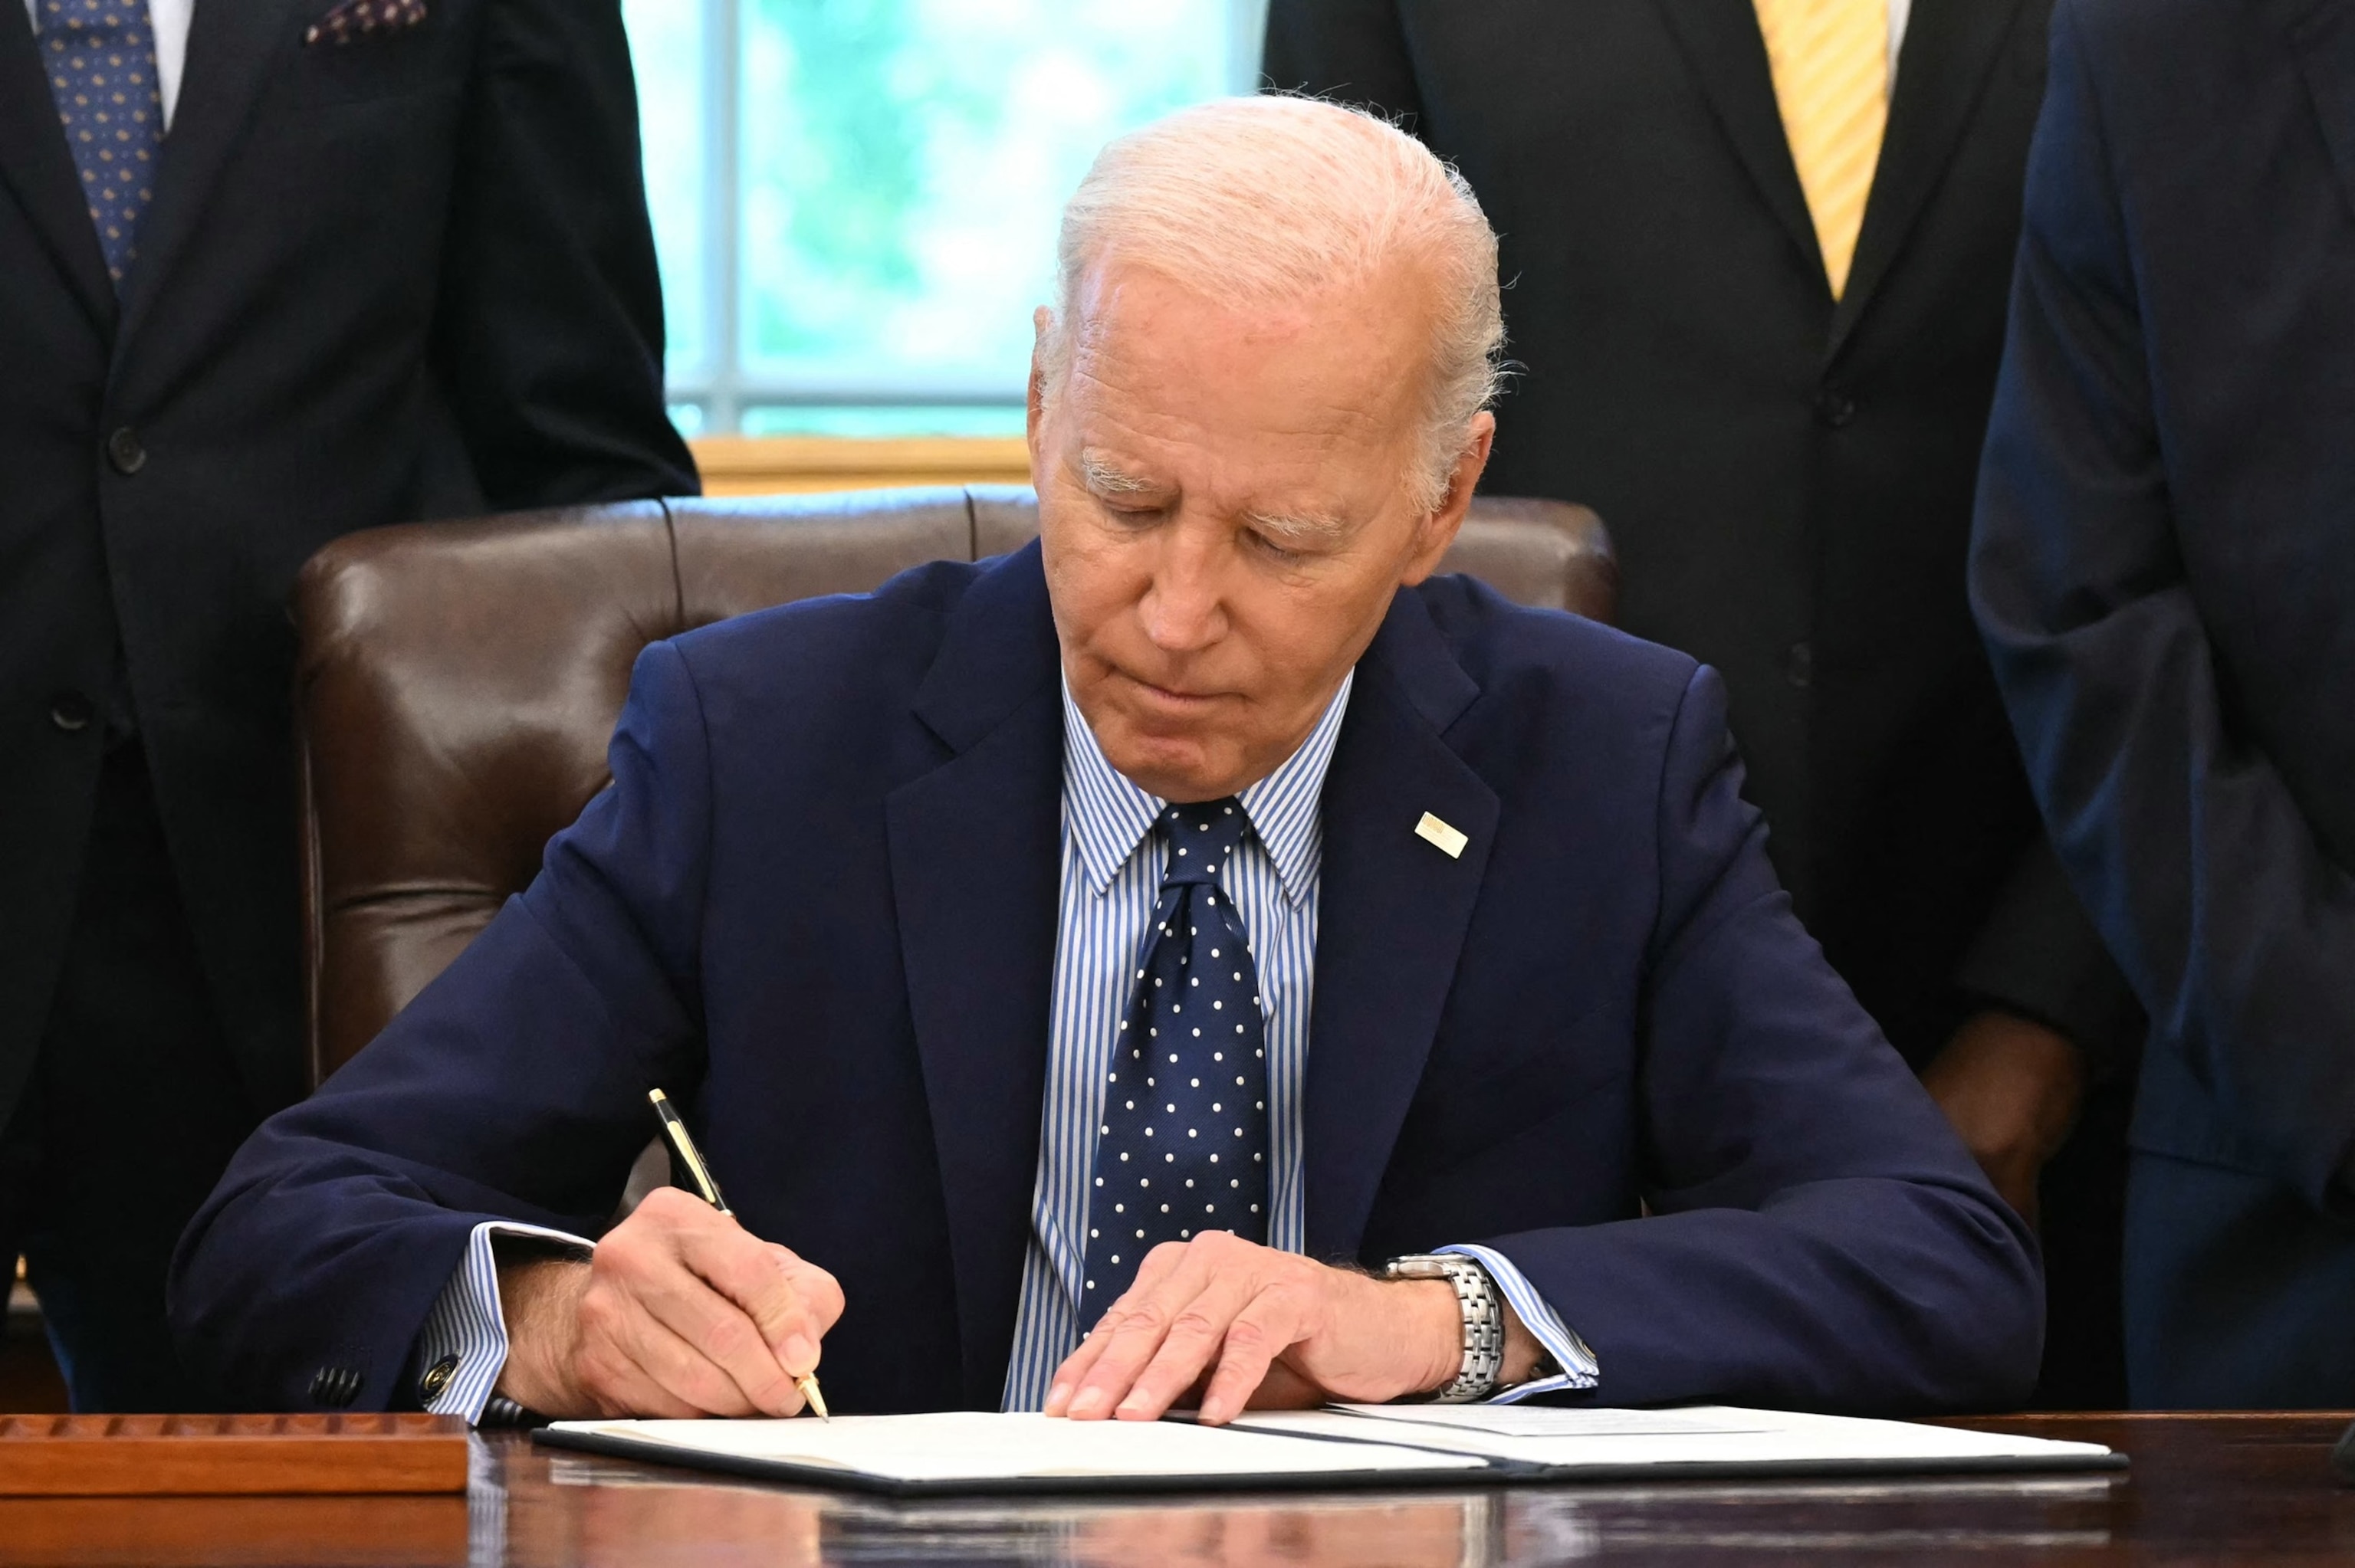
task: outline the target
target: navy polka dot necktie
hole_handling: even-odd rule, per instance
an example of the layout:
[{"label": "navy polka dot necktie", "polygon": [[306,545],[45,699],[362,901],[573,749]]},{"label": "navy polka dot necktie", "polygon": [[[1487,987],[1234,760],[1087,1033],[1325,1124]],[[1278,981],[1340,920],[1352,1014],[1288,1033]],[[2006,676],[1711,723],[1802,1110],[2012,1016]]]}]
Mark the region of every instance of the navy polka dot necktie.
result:
[{"label": "navy polka dot necktie", "polygon": [[1238,911],[1216,881],[1249,826],[1240,801],[1231,798],[1166,809],[1161,821],[1169,853],[1150,939],[1136,972],[1136,991],[1123,1022],[1108,1077],[1091,1196],[1081,1321],[1089,1326],[1132,1284],[1144,1255],[1155,1245],[1220,1229],[1263,1244],[1268,1231],[1268,1126],[1264,1028],[1257,976]]},{"label": "navy polka dot necktie", "polygon": [[163,126],[148,0],[40,0],[40,40],[43,63],[111,276],[119,289],[134,257],[138,225],[152,199]]}]

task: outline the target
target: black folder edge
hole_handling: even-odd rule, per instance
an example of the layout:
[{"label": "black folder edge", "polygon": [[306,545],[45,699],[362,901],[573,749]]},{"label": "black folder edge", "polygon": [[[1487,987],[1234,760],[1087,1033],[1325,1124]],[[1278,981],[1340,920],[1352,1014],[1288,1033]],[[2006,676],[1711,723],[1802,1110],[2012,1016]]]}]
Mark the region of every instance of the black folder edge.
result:
[{"label": "black folder edge", "polygon": [[[1242,1492],[1464,1487],[1536,1478],[1539,1467],[1479,1455],[1457,1455],[1421,1446],[1385,1443],[1382,1446],[1430,1453],[1434,1459],[1472,1458],[1479,1463],[1416,1470],[1374,1469],[1280,1473],[1127,1476],[1050,1476],[909,1481],[862,1471],[709,1452],[649,1439],[545,1427],[531,1432],[535,1445],[578,1450],[645,1463],[876,1494],[897,1499],[985,1496]],[[1317,1435],[1284,1434],[1296,1439],[1354,1446],[1362,1440]]]},{"label": "black folder edge", "polygon": [[[2126,1452],[1803,1460],[1662,1462],[1644,1464],[1551,1466],[1466,1453],[1481,1466],[1406,1471],[1386,1470],[1135,1477],[1033,1477],[905,1482],[872,1473],[706,1452],[653,1440],[544,1427],[532,1431],[533,1443],[657,1465],[907,1499],[930,1497],[1290,1491],[1477,1486],[1497,1483],[1621,1484],[1650,1480],[1710,1481],[2106,1473],[2126,1470],[2131,1462]],[[1374,1437],[1361,1439],[1318,1434],[1262,1434],[1339,1444],[1372,1443],[1453,1457],[1460,1452]]]}]

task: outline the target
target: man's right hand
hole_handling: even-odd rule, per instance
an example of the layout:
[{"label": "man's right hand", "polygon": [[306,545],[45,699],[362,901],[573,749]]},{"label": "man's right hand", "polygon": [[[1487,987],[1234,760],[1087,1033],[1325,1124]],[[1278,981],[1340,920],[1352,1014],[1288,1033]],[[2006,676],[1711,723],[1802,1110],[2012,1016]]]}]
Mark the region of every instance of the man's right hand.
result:
[{"label": "man's right hand", "polygon": [[536,1413],[557,1418],[794,1415],[805,1405],[794,1379],[815,1371],[822,1339],[843,1311],[843,1294],[834,1277],[785,1248],[753,1238],[735,1220],[680,1190],[659,1188],[601,1241],[590,1260],[540,1259],[500,1267],[499,1284],[510,1349],[496,1391]]}]

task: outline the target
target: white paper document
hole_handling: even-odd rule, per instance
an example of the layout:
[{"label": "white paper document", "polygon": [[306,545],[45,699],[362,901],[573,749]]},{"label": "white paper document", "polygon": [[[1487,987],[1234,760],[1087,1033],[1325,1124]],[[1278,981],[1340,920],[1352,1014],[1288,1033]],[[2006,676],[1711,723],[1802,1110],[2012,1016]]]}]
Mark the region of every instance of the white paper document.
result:
[{"label": "white paper document", "polygon": [[668,1448],[683,1462],[715,1458],[828,1472],[903,1485],[986,1485],[1044,1481],[1142,1482],[1199,1477],[1212,1482],[1270,1477],[1314,1477],[1376,1472],[1394,1478],[1483,1471],[1490,1467],[1480,1456],[1386,1444],[1378,1431],[1355,1434],[1375,1441],[1335,1442],[1303,1434],[1279,1435],[1207,1427],[1174,1422],[1077,1422],[1035,1414],[970,1412],[811,1420],[631,1420],[557,1423],[552,1431],[630,1445],[651,1458]]},{"label": "white paper document", "polygon": [[1565,1408],[1526,1405],[1338,1405],[1317,1411],[1252,1413],[1218,1429],[1179,1422],[1074,1422],[1036,1414],[970,1413],[780,1420],[632,1420],[557,1423],[541,1440],[625,1457],[806,1481],[827,1481],[899,1493],[1486,1483],[1497,1480],[1793,1476],[2094,1469],[2122,1467],[2126,1459],[2099,1445],[1981,1433],[1921,1424],[1714,1406],[1651,1410]]},{"label": "white paper document", "polygon": [[1642,1410],[1477,1404],[1470,1405],[1341,1405],[1321,1411],[1252,1413],[1238,1419],[1237,1425],[1260,1433],[1371,1439],[1538,1466],[1557,1476],[1577,1471],[1693,1467],[1765,1474],[1997,1468],[2094,1468],[2119,1463],[2112,1451],[2099,1445],[1968,1431],[1915,1423],[1714,1406]]}]

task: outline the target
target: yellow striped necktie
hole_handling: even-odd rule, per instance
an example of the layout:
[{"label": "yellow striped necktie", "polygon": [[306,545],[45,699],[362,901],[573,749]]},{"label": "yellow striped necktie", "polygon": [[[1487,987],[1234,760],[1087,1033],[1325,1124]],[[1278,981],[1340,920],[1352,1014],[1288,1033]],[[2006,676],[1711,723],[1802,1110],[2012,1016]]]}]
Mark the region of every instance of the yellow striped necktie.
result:
[{"label": "yellow striped necktie", "polygon": [[1887,0],[1753,0],[1785,133],[1814,224],[1833,296],[1838,298],[1847,281],[1883,137],[1887,116],[1889,80]]}]

